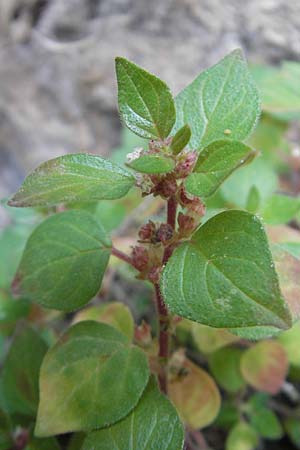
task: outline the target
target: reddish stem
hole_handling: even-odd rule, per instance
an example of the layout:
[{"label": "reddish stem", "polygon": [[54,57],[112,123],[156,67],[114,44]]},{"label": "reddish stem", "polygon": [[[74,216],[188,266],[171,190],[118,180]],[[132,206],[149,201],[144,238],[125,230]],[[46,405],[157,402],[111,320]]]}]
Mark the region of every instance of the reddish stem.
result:
[{"label": "reddish stem", "polygon": [[[167,394],[168,388],[168,375],[167,368],[169,353],[169,317],[167,308],[163,300],[160,290],[159,284],[155,283],[156,303],[158,317],[159,335],[159,355],[161,370],[160,369],[159,380],[160,388],[163,393]],[[177,207],[177,203],[175,197],[171,197],[168,201],[167,208],[167,222],[175,231],[176,221]],[[165,248],[163,259],[163,264],[166,264],[171,255],[173,250],[171,246]]]},{"label": "reddish stem", "polygon": [[160,364],[159,382],[161,391],[167,395],[167,367],[169,352],[169,322],[168,312],[161,295],[159,284],[155,284],[156,302],[157,313],[158,317],[159,337],[159,353],[158,353]]},{"label": "reddish stem", "polygon": [[129,264],[135,268],[135,264],[132,258],[121,251],[114,247],[112,247],[111,254],[115,256],[119,259]]}]

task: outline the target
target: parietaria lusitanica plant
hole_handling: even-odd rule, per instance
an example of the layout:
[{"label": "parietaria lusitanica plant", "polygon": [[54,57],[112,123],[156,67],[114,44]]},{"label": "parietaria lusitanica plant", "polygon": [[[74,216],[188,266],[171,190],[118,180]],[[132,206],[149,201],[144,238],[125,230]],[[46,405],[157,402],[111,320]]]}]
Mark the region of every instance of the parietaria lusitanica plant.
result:
[{"label": "parietaria lusitanica plant", "polygon": [[[45,162],[30,174],[8,203],[11,207],[55,207],[63,211],[51,215],[38,226],[29,237],[13,283],[14,293],[46,308],[70,312],[85,306],[97,294],[111,255],[134,267],[138,278],[153,284],[157,317],[157,355],[146,344],[150,332],[146,323],[137,328],[134,342],[127,313],[117,310],[125,324],[123,331],[100,321],[86,320],[73,324],[48,351],[29,329],[18,339],[33,344],[37,365],[41,362],[41,369],[34,372],[34,377],[39,377],[39,392],[28,398],[14,398],[18,412],[33,411],[37,416],[34,433],[37,439],[73,432],[84,433],[81,450],[182,450],[184,445],[184,424],[195,430],[212,422],[220,409],[220,395],[212,378],[179,350],[174,352],[171,343],[175,324],[183,319],[221,330],[221,339],[264,338],[290,328],[295,320],[295,308],[281,289],[273,258],[262,222],[258,216],[242,209],[226,210],[207,218],[205,203],[231,174],[260,155],[247,142],[260,116],[259,94],[241,51],[235,50],[214,66],[203,72],[174,99],[167,85],[161,80],[124,58],[116,58],[119,109],[122,122],[134,133],[145,140],[146,149],[131,150],[126,168],[95,155],[83,153],[68,154]],[[137,231],[137,241],[130,253],[125,253],[114,245],[101,223],[85,209],[68,208],[68,204],[120,199],[135,186],[139,188],[142,196],[160,196],[166,203],[166,220],[160,224],[150,220]],[[233,361],[241,360],[241,369],[251,386],[276,392],[286,371],[284,364],[279,367],[269,387],[265,379],[257,377],[250,348],[242,357],[240,350],[227,348],[228,358]],[[284,361],[279,343],[266,340],[257,350],[262,360]],[[231,442],[241,433],[255,445],[257,438],[250,425],[241,422],[231,434]],[[234,392],[246,382],[242,378],[228,379],[216,370],[219,383]],[[207,402],[207,408],[193,413],[193,405],[185,406],[186,396],[189,401]],[[220,354],[215,353],[209,362],[212,373],[219,365]],[[3,374],[7,389],[11,389],[9,377]]]}]

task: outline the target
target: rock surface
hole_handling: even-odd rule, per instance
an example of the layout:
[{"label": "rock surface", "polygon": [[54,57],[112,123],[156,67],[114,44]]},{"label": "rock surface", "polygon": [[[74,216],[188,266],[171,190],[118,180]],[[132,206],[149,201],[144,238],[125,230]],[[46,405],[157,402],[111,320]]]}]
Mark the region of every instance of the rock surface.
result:
[{"label": "rock surface", "polygon": [[206,66],[212,64],[235,47],[243,47],[249,59],[254,62],[278,63],[283,59],[300,59],[300,2],[293,0],[254,0],[242,2],[234,0],[115,0],[0,0],[0,197],[9,194],[17,187],[25,173],[46,159],[68,152],[85,151],[107,154],[119,141],[120,124],[116,106],[116,86],[114,72],[114,56],[121,55],[129,58],[166,80],[175,94]]}]

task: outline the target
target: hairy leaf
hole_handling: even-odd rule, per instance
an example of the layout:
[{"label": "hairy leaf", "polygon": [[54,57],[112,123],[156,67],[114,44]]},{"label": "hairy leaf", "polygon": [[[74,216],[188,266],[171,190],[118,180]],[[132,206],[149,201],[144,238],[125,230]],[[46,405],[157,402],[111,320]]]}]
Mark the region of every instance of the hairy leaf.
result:
[{"label": "hairy leaf", "polygon": [[145,154],[127,164],[128,166],[137,171],[142,173],[153,174],[158,174],[167,173],[173,170],[175,166],[175,161],[171,157],[165,156],[161,154]]},{"label": "hairy leaf", "polygon": [[88,202],[106,199],[108,200],[117,199],[124,196],[135,183],[135,179],[129,172],[117,165],[98,156],[82,153],[76,154],[68,154],[48,161],[42,164],[27,177],[21,187],[8,203],[11,206],[21,207],[36,206],[53,206],[61,203],[80,202]]},{"label": "hairy leaf", "polygon": [[146,357],[142,351],[136,347],[129,345],[128,339],[114,328],[106,324],[92,321],[84,321],[73,326],[63,335],[55,346],[49,350],[42,364],[40,376],[40,401],[35,434],[40,437],[53,435],[73,431],[87,431],[111,425],[126,416],[136,405],[148,382],[149,372]]},{"label": "hairy leaf", "polygon": [[119,110],[122,118],[126,126],[135,133],[140,136],[147,139],[163,139],[167,137],[172,129],[175,121],[175,105],[170,90],[164,82],[126,59],[118,57],[116,60],[116,71],[118,83],[118,94]]},{"label": "hairy leaf", "polygon": [[241,361],[241,371],[246,381],[252,386],[258,390],[272,394],[278,393],[286,377],[288,369],[288,361],[286,353],[284,349],[280,343],[273,341],[262,341],[247,350],[243,355]]},{"label": "hairy leaf", "polygon": [[231,173],[240,167],[252,161],[257,154],[257,152],[241,142],[237,141],[223,140],[219,140],[213,142],[201,151],[193,173],[189,175],[185,183],[187,191],[194,195],[201,197],[208,197],[215,193],[215,192],[225,179],[229,177]]},{"label": "hairy leaf", "polygon": [[173,153],[173,154],[177,155],[178,154],[186,147],[190,140],[191,136],[191,130],[188,124],[179,129],[173,138],[170,147]]},{"label": "hairy leaf", "polygon": [[194,149],[203,148],[213,141],[221,139],[227,136],[232,139],[245,140],[251,133],[258,119],[260,112],[260,103],[257,89],[249,71],[241,50],[237,49],[228,55],[217,64],[203,72],[176,97],[176,111],[177,117],[175,128],[177,130],[187,123],[191,126],[192,135],[189,146]]},{"label": "hairy leaf", "polygon": [[14,282],[14,287],[16,292],[41,305],[49,308],[70,311],[80,307],[87,303],[98,291],[109,259],[111,242],[100,225],[89,212],[75,210],[57,214],[48,218],[34,230],[27,243]]},{"label": "hairy leaf", "polygon": [[291,317],[288,307],[285,303],[279,288],[278,280],[264,230],[258,218],[246,212],[232,210],[218,214],[205,223],[192,237],[190,242],[185,243],[176,249],[163,271],[161,282],[161,289],[165,301],[173,313],[213,327],[226,328],[234,328],[256,326],[261,325],[288,328],[291,324]]},{"label": "hairy leaf", "polygon": [[169,401],[160,392],[155,381],[152,377],[143,395],[135,409],[124,419],[111,427],[96,431],[88,435],[83,445],[82,450],[148,450],[152,449],[167,450],[183,450],[183,429],[175,409]]}]

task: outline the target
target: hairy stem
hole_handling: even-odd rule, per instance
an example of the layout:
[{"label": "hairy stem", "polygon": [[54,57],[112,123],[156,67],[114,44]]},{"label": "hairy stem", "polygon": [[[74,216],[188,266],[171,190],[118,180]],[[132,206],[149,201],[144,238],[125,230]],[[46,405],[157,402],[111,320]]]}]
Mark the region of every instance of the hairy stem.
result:
[{"label": "hairy stem", "polygon": [[119,259],[129,264],[135,268],[135,264],[132,258],[121,251],[114,247],[113,246],[110,253]]},{"label": "hairy stem", "polygon": [[[159,284],[155,284],[156,301],[156,305],[158,317],[159,339],[159,353],[160,367],[159,382],[161,391],[166,394],[168,390],[168,374],[167,369],[169,354],[169,318],[168,311],[161,294]],[[176,223],[177,203],[175,197],[171,197],[168,201],[167,208],[167,223],[175,230]],[[165,248],[163,259],[163,264],[166,264],[172,253],[173,250],[170,246]]]}]

